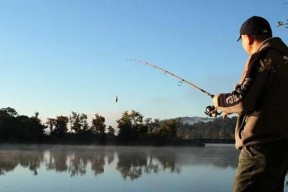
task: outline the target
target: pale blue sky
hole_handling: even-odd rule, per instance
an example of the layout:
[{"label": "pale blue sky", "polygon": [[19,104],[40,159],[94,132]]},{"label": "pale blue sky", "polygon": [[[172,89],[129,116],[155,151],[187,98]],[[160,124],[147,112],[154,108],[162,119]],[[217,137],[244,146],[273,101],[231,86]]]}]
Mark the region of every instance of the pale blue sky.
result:
[{"label": "pale blue sky", "polygon": [[[163,119],[184,116],[206,116],[203,112],[206,106],[211,104],[211,99],[204,94],[184,84],[179,87],[176,79],[147,66],[128,61],[128,59],[136,59],[143,60],[159,66],[180,76],[213,94],[221,92],[231,91],[234,85],[239,79],[243,65],[247,57],[240,43],[236,41],[239,35],[239,29],[244,20],[254,15],[262,16],[269,20],[275,36],[280,36],[287,44],[288,40],[288,29],[277,27],[277,20],[285,21],[288,17],[288,5],[286,0],[203,0],[199,1],[185,0],[0,0],[0,107],[14,107],[19,114],[32,116],[36,111],[40,113],[40,118],[45,122],[47,118],[54,118],[59,115],[69,116],[72,111],[86,114],[90,117],[97,113],[106,118],[106,125],[116,126],[115,121],[121,117],[124,111],[136,110],[146,117]],[[119,96],[119,101],[115,104],[115,96]]]}]

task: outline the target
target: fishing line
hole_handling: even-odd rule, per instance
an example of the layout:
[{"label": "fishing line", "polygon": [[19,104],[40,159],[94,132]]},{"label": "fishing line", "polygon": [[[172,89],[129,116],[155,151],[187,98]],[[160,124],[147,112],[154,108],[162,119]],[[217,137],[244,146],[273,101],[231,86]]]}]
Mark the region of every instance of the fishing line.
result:
[{"label": "fishing line", "polygon": [[149,63],[145,61],[134,59],[129,59],[129,61],[131,61],[147,65],[164,72],[164,74],[168,74],[178,79],[180,79],[179,83],[178,81],[178,86],[181,86],[183,82],[184,82],[196,89],[199,90],[212,98],[214,97],[214,95],[201,88],[190,82],[175,74],[164,69],[153,64]]},{"label": "fishing line", "polygon": [[[142,64],[144,64],[159,70],[163,72],[165,73],[163,74],[168,74],[175,78],[180,80],[177,84],[178,86],[182,86],[183,82],[204,93],[213,99],[214,95],[201,88],[190,82],[175,74],[164,69],[153,64],[149,63],[145,61],[134,59],[128,59],[129,61],[136,62]],[[211,117],[216,117],[222,113],[215,110],[215,106],[211,105],[213,106],[207,106],[204,112],[205,112],[205,114]]]}]

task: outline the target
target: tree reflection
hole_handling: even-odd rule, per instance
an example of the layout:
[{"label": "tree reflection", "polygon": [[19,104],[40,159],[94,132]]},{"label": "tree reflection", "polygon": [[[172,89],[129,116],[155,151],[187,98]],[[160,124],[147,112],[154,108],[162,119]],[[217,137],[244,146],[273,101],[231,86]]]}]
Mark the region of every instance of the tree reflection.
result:
[{"label": "tree reflection", "polygon": [[135,152],[131,153],[127,152],[119,152],[118,155],[118,162],[116,170],[117,169],[121,173],[123,178],[126,179],[127,177],[131,179],[132,180],[139,178],[142,174],[142,170],[147,164],[147,157],[145,153],[139,152]]},{"label": "tree reflection", "polygon": [[105,154],[101,153],[99,154],[95,154],[92,159],[91,164],[91,168],[94,172],[95,175],[98,175],[104,173],[105,158]]},{"label": "tree reflection", "polygon": [[181,171],[181,166],[175,162],[177,162],[177,155],[174,153],[170,151],[165,151],[165,153],[154,152],[154,155],[156,159],[158,159],[163,169],[164,170],[168,170],[173,173],[180,173]]},{"label": "tree reflection", "polygon": [[[0,175],[3,175],[8,172],[12,171],[18,166],[28,168],[34,175],[38,175],[38,169],[43,166],[48,171],[53,171],[61,173],[68,173],[71,177],[82,176],[92,171],[95,176],[104,174],[106,166],[113,167],[115,164],[115,170],[120,172],[123,179],[127,179],[134,180],[139,178],[144,174],[153,174],[166,171],[172,173],[178,174],[181,173],[182,167],[188,165],[206,165],[211,164],[217,167],[224,168],[229,167],[236,167],[237,157],[229,157],[226,150],[215,152],[215,149],[195,148],[169,148],[127,147],[105,147],[71,146],[48,146],[38,147],[30,146],[15,146],[4,148],[0,148]],[[236,159],[236,161],[230,161],[226,158]]]},{"label": "tree reflection", "polygon": [[157,150],[148,151],[143,148],[139,148],[143,150],[142,152],[139,152],[139,149],[134,149],[129,152],[119,152],[118,155],[119,160],[117,166],[117,170],[121,173],[123,178],[125,179],[129,178],[132,180],[139,178],[143,173],[149,174],[153,173],[157,173],[160,171],[165,171],[167,170],[172,173],[180,173],[181,169],[181,168],[180,164],[177,164],[175,154],[165,151],[165,153],[161,153]]},{"label": "tree reflection", "polygon": [[154,156],[150,155],[148,157],[148,163],[144,170],[144,171],[146,174],[157,173],[159,172],[159,164],[157,164],[153,163],[154,159],[153,161],[153,157]]},{"label": "tree reflection", "polygon": [[1,154],[0,163],[0,175],[4,175],[5,173],[6,172],[13,171],[18,164],[18,162],[15,157],[16,157],[16,154],[12,152],[5,152]]},{"label": "tree reflection", "polygon": [[80,156],[76,154],[75,153],[73,157],[72,154],[69,159],[71,159],[67,162],[69,163],[68,168],[68,172],[71,173],[71,176],[81,175],[85,175],[86,174],[86,170],[87,164],[86,158]]},{"label": "tree reflection", "polygon": [[28,167],[30,171],[32,171],[34,175],[38,175],[37,169],[40,168],[41,162],[43,162],[43,152],[39,153],[38,151],[29,151],[31,150],[23,152],[18,152],[19,164],[20,165],[23,167]]},{"label": "tree reflection", "polygon": [[30,150],[19,150],[13,149],[11,150],[1,150],[0,157],[0,175],[3,175],[7,172],[12,171],[19,165],[25,168],[27,167],[30,171],[32,171],[34,175],[38,175],[37,169],[38,169],[43,161],[43,153],[38,151]]}]

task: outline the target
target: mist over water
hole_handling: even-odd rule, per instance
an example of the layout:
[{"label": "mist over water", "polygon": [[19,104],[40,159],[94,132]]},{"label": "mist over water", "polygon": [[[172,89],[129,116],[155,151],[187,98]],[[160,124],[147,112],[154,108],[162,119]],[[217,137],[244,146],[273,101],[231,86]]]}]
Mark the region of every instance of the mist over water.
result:
[{"label": "mist over water", "polygon": [[238,160],[238,153],[233,145],[206,145],[206,147],[124,147],[102,146],[74,146],[52,145],[0,145],[0,191],[25,191],[34,192],[39,191],[43,192],[47,191],[85,191],[89,192],[96,191],[107,192],[114,191],[135,191],[139,192],[154,191],[162,192],[171,191],[218,191],[220,192],[231,191],[234,175]]}]

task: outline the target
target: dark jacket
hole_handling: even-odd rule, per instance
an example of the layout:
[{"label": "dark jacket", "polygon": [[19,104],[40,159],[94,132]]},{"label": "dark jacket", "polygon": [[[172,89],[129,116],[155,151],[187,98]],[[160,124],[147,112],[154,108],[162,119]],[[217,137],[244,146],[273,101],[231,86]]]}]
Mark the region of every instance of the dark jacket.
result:
[{"label": "dark jacket", "polygon": [[244,146],[270,142],[286,138],[288,138],[288,48],[282,40],[276,37],[265,40],[260,47],[259,50],[250,57],[245,65],[239,84],[236,85],[233,92],[220,94],[218,98],[218,103],[219,107],[223,112],[230,113],[236,113],[239,115],[236,126],[235,132],[236,148],[241,148]]}]

